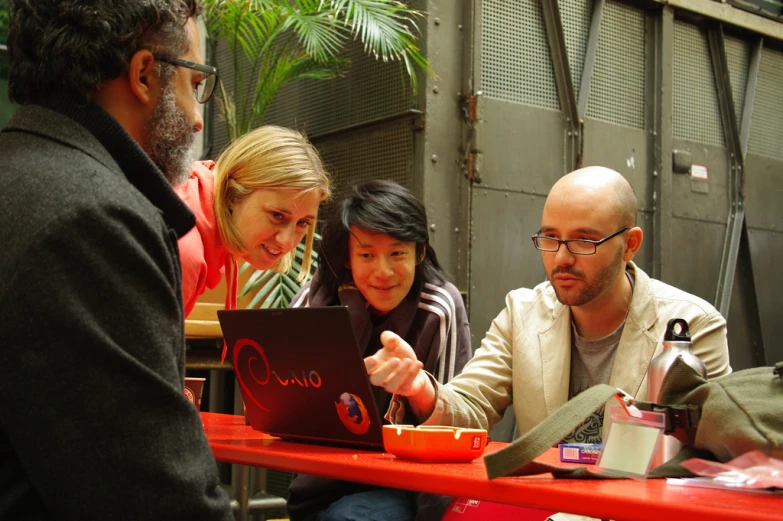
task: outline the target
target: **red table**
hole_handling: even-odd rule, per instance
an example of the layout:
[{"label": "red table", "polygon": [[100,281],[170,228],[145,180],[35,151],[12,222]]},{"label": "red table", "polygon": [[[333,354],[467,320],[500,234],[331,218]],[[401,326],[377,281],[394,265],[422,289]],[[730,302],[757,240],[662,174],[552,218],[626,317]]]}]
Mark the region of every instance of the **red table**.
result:
[{"label": "red table", "polygon": [[[388,453],[287,442],[253,430],[245,424],[243,417],[214,413],[201,413],[206,435],[215,457],[219,461],[323,476],[395,488],[471,498],[574,513],[605,519],[632,521],[686,520],[690,521],[783,520],[783,496],[666,485],[665,480],[575,480],[555,479],[548,475],[532,477],[511,477],[488,480],[482,458],[470,463],[447,464],[420,463],[398,459]],[[558,455],[554,449],[541,456],[542,461],[556,464]],[[499,450],[507,444],[490,442],[487,452]]]}]

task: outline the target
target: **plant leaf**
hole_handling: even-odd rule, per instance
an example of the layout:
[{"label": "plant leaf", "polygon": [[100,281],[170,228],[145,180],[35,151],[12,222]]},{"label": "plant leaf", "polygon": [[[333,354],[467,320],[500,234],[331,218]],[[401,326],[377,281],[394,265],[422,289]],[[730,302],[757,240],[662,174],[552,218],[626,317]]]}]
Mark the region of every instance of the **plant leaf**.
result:
[{"label": "plant leaf", "polygon": [[[301,284],[296,279],[302,269],[302,259],[304,255],[304,240],[297,247],[291,269],[288,273],[278,274],[268,270],[259,270],[252,274],[241,290],[240,297],[256,292],[247,307],[254,308],[286,307],[301,288]],[[314,249],[311,253],[311,275],[317,267],[317,255]],[[245,263],[241,270],[254,269]],[[316,233],[315,237],[316,241],[320,241],[320,235]]]},{"label": "plant leaf", "polygon": [[332,14],[327,12],[306,13],[299,11],[287,21],[302,44],[307,55],[312,57],[316,62],[325,62],[338,54],[348,39],[349,34],[338,24]]},{"label": "plant leaf", "polygon": [[254,281],[249,281],[244,285],[242,290],[239,295],[239,299],[254,291],[262,294],[266,291],[270,291],[266,288],[272,284],[276,283],[275,278],[278,274],[270,270],[259,270],[260,276]]}]

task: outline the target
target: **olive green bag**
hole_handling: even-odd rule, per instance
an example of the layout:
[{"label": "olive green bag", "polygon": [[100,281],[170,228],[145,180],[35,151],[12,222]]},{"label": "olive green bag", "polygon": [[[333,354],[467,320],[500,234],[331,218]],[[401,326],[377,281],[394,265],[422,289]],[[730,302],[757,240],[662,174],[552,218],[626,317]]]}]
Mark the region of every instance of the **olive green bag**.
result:
[{"label": "olive green bag", "polygon": [[[725,462],[757,448],[772,457],[783,458],[783,361],[774,367],[761,367],[739,371],[707,381],[686,363],[678,358],[665,375],[660,394],[660,405],[635,400],[634,405],[640,409],[666,413],[666,433],[676,437],[687,446],[672,460],[650,471],[648,477],[675,477],[692,476],[678,464],[692,457],[716,460]],[[483,457],[489,478],[511,475],[526,475],[550,472],[557,477],[588,478],[615,478],[623,476],[610,470],[592,470],[585,467],[563,468],[533,461],[537,456],[556,444],[615,395],[625,395],[616,388],[606,385],[597,385],[583,392],[567,403],[546,420],[505,448]]]}]

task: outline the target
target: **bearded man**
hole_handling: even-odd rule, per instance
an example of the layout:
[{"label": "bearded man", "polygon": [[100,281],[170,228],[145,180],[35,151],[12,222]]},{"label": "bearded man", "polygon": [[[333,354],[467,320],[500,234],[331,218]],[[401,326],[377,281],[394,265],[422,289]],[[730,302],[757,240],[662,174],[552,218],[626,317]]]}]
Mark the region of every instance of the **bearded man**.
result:
[{"label": "bearded man", "polygon": [[[669,318],[683,318],[688,322],[695,354],[706,364],[709,379],[730,372],[725,319],[705,300],[648,277],[632,260],[642,244],[643,232],[636,224],[637,201],[630,183],[619,173],[604,167],[587,167],[568,174],[554,184],[545,203],[540,230],[532,237],[534,246],[540,250],[548,280],[532,289],[515,289],[506,296],[506,308],[496,317],[482,342],[460,375],[443,385],[424,372],[409,346],[395,334],[386,331],[381,338],[385,348],[364,360],[372,383],[400,396],[396,417],[401,418],[408,407],[422,423],[491,429],[501,418],[506,408],[513,404],[519,434],[524,435],[578,393],[601,382],[620,388],[641,400],[647,399],[647,370],[652,359],[662,351],[662,341]],[[600,444],[602,419],[597,414],[565,440]]]},{"label": "bearded man", "polygon": [[[531,289],[515,289],[506,296],[506,308],[496,317],[482,342],[462,373],[444,385],[425,372],[410,346],[390,330],[381,334],[382,349],[364,360],[371,382],[395,394],[392,419],[401,424],[408,409],[424,425],[446,425],[491,429],[511,405],[516,416],[516,433],[526,434],[581,391],[601,383],[617,387],[642,400],[647,400],[647,370],[652,359],[662,351],[662,340],[669,318],[683,318],[689,323],[694,353],[704,361],[710,378],[730,373],[725,319],[708,302],[647,276],[632,260],[642,244],[643,232],[636,224],[637,201],[630,183],[616,171],[596,166],[576,170],[556,181],[546,200],[540,229],[532,237],[533,245],[540,250],[548,280]],[[588,521],[584,516],[471,500],[472,519],[511,519]],[[602,414],[599,410],[565,438],[564,442],[601,443]],[[457,498],[448,509],[443,521],[457,519],[450,511],[465,498]]]},{"label": "bearded man", "polygon": [[9,62],[9,98],[22,106],[0,134],[0,192],[4,201],[0,207],[0,273],[0,366],[6,369],[0,381],[0,519],[176,519],[228,521],[234,519],[196,410],[183,394],[185,350],[178,239],[194,226],[194,217],[170,186],[190,173],[189,147],[203,124],[197,106],[210,97],[217,70],[203,64],[194,18],[200,10],[196,0],[10,0]]}]

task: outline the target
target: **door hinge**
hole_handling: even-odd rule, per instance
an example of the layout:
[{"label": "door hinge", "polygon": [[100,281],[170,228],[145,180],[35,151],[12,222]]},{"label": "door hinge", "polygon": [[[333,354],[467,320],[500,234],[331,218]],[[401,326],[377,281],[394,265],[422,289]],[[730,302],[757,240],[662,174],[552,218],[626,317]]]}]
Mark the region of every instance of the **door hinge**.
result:
[{"label": "door hinge", "polygon": [[472,151],[466,156],[463,168],[465,177],[471,182],[479,184],[481,183],[481,177],[478,171],[477,166],[478,152]]},{"label": "door hinge", "polygon": [[477,166],[478,152],[475,148],[476,142],[478,114],[478,98],[481,94],[481,92],[460,96],[459,100],[462,114],[462,118],[465,125],[466,131],[463,135],[463,156],[461,164],[464,175],[471,183],[481,183],[481,178]]}]

